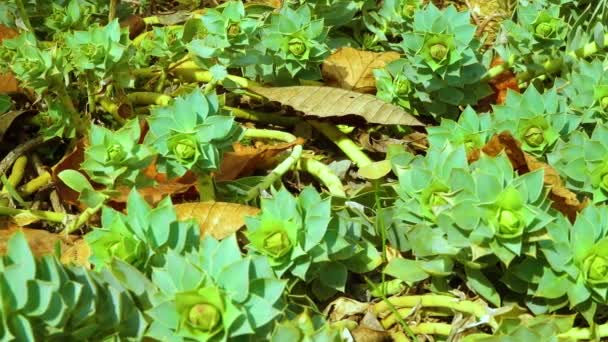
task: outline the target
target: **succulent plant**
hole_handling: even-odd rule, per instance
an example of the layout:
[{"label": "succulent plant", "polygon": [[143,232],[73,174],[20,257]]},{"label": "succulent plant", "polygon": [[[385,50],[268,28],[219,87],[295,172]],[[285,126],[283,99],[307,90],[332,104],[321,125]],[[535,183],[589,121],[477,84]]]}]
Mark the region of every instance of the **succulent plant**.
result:
[{"label": "succulent plant", "polygon": [[214,94],[203,95],[199,89],[195,90],[183,97],[176,98],[172,104],[166,107],[157,107],[152,110],[152,114],[148,119],[150,130],[146,136],[145,142],[156,149],[160,155],[157,163],[158,169],[162,172],[166,172],[171,176],[182,176],[188,169],[201,174],[206,174],[218,168],[222,154],[232,147],[232,143],[238,141],[242,135],[243,129],[235,122],[233,117],[219,107],[218,97]]},{"label": "succulent plant", "polygon": [[440,125],[427,128],[429,146],[440,148],[448,143],[448,142],[454,146],[464,145],[467,153],[474,149],[478,149],[482,147],[486,144],[490,137],[492,129],[492,119],[490,114],[477,114],[471,107],[467,107],[460,115],[458,121],[454,121],[449,119],[442,119]]}]

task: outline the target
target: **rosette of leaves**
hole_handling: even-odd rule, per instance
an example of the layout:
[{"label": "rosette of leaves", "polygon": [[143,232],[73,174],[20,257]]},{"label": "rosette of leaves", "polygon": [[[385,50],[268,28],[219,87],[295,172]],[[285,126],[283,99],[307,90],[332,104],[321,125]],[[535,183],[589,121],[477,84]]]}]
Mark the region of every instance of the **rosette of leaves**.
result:
[{"label": "rosette of leaves", "polygon": [[56,137],[69,139],[76,137],[76,130],[79,114],[73,112],[67,108],[60,102],[56,100],[49,100],[47,110],[39,112],[34,118],[34,122],[40,127],[39,134],[43,136],[46,139],[50,139]]},{"label": "rosette of leaves", "polygon": [[169,106],[151,108],[151,115],[147,118],[150,128],[144,143],[148,144],[158,152],[157,169],[161,172],[166,173],[171,177],[183,175],[187,170],[191,170],[202,175],[207,175],[219,167],[221,157],[224,152],[232,148],[232,144],[240,139],[244,130],[235,122],[233,117],[220,108],[218,97],[215,93],[203,95],[198,87],[185,96],[176,98]]},{"label": "rosette of leaves", "polygon": [[585,123],[595,123],[599,120],[604,122],[608,117],[608,60],[603,60],[595,59],[589,62],[581,60],[574,65],[574,69],[570,74],[567,80],[562,79],[558,79],[556,83],[558,87],[562,87],[565,95],[571,104],[576,110],[581,112]]},{"label": "rosette of leaves", "polygon": [[520,141],[522,150],[536,156],[542,156],[546,153],[552,151],[559,137],[565,137],[579,126],[581,118],[570,110],[565,97],[558,95],[557,90],[553,88],[541,94],[532,85],[522,94],[509,90],[504,105],[494,106],[492,125],[496,133],[507,130]]},{"label": "rosette of leaves", "polygon": [[559,51],[565,44],[565,38],[568,31],[568,25],[560,17],[560,5],[539,2],[528,2],[517,7],[516,21],[506,20],[502,23],[502,35],[506,44],[498,46],[496,50],[504,61],[511,60],[511,56],[516,57],[517,61],[514,65],[515,69],[520,72],[524,71],[536,73],[544,69],[543,64],[549,60],[562,57]]},{"label": "rosette of leaves", "polygon": [[311,8],[307,5],[303,5],[294,10],[288,7],[283,7],[280,12],[271,15],[269,24],[262,29],[260,39],[264,54],[272,56],[272,60],[267,64],[258,67],[258,72],[262,77],[272,79],[283,83],[292,81],[296,77],[309,80],[316,80],[321,78],[319,66],[329,54],[329,49],[326,43],[328,29],[324,24],[323,19],[313,19]]},{"label": "rosette of leaves", "polygon": [[468,12],[458,12],[452,5],[440,10],[431,3],[424,8],[415,12],[413,21],[412,32],[403,33],[403,41],[400,45],[413,69],[418,93],[426,93],[423,100],[426,109],[434,115],[444,115],[450,110],[462,105],[474,105],[482,98],[490,94],[490,89],[487,84],[480,81],[487,69],[481,63],[478,55],[479,43],[474,37],[476,27],[470,24],[470,16]]},{"label": "rosette of leaves", "polygon": [[590,139],[585,132],[579,131],[573,132],[569,137],[567,142],[561,141],[557,144],[555,151],[547,156],[548,160],[555,169],[565,178],[567,186],[572,189],[592,196],[592,203],[599,203],[608,200],[608,163],[605,157],[608,152],[608,126],[605,124],[598,124],[595,128]]},{"label": "rosette of leaves", "polygon": [[[8,253],[0,259],[0,339],[5,340],[30,341],[103,340],[115,338],[122,340],[141,340],[148,324],[137,299],[140,295],[145,298],[149,282],[140,272],[126,264],[116,261],[112,265],[121,269],[120,277],[109,271],[93,272],[83,267],[62,265],[56,257],[48,255],[36,260],[23,233],[18,232],[8,241]],[[139,286],[138,296],[134,294],[121,283],[126,276]]]},{"label": "rosette of leaves", "polygon": [[300,6],[304,4],[311,6],[314,16],[323,19],[326,26],[331,26],[332,30],[341,27],[346,26],[348,27],[354,20],[358,20],[361,9],[369,3],[365,0],[358,0],[354,1],[344,0],[295,0],[289,2],[294,5],[292,7]]},{"label": "rosette of leaves", "polygon": [[427,128],[427,139],[430,146],[439,148],[449,143],[455,146],[463,145],[467,153],[473,150],[482,148],[490,138],[492,130],[492,117],[488,114],[477,114],[473,108],[467,107],[460,115],[458,121],[442,118],[440,125]]},{"label": "rosette of leaves", "polygon": [[373,72],[376,82],[376,87],[377,89],[376,96],[380,99],[390,103],[394,103],[404,108],[412,109],[411,101],[416,101],[416,93],[415,88],[411,81],[413,72],[407,60],[403,59],[399,59],[386,65],[386,67],[381,69],[374,69]]},{"label": "rosette of leaves", "polygon": [[358,273],[366,272],[376,267],[379,255],[372,245],[361,239],[361,227],[347,220],[336,216],[332,218],[330,198],[322,199],[314,188],[308,187],[296,198],[283,188],[277,192],[269,199],[261,199],[261,213],[255,217],[246,217],[248,246],[255,254],[266,256],[271,266],[279,276],[290,274],[308,283],[312,283],[313,291],[317,297],[325,299],[339,291],[344,291],[349,270]]},{"label": "rosette of leaves", "polygon": [[366,28],[374,34],[373,44],[393,42],[399,38],[403,32],[411,29],[414,13],[422,7],[423,1],[419,0],[389,0],[383,2],[378,10],[375,3],[369,8],[363,7],[364,12],[362,16],[362,20]]},{"label": "rosette of leaves", "polygon": [[544,186],[544,174],[541,169],[520,176],[516,175],[509,160],[503,153],[494,158],[482,155],[480,159],[471,165],[471,170],[475,183],[476,195],[473,203],[464,201],[438,221],[440,225],[454,241],[469,244],[471,261],[479,262],[482,266],[486,261],[491,264],[492,260],[497,260],[508,266],[512,260],[534,247],[533,238],[544,233],[543,229],[554,219],[550,212],[550,206]]},{"label": "rosette of leaves", "polygon": [[22,86],[33,89],[36,93],[41,94],[48,89],[54,90],[58,87],[64,88],[64,81],[70,69],[65,63],[64,51],[56,46],[52,46],[48,48],[42,48],[33,34],[29,32],[25,32],[12,39],[6,39],[1,42],[3,47],[0,53],[1,69],[10,70],[20,82]]},{"label": "rosette of leaves", "polygon": [[162,266],[153,270],[151,279],[160,289],[159,295],[152,299],[153,308],[146,312],[153,320],[151,326],[146,335],[157,340],[176,340],[225,341],[248,337],[263,341],[273,328],[271,322],[281,314],[281,298],[286,281],[278,280],[264,257],[258,256],[242,257],[236,239],[233,235],[219,242],[210,237],[203,240],[198,250],[183,255],[172,250],[167,250],[165,262]]},{"label": "rosette of leaves", "polygon": [[565,217],[561,216],[547,228],[549,236],[538,244],[542,253],[535,258],[527,258],[512,266],[505,278],[513,289],[521,293],[527,293],[526,304],[537,314],[553,311],[567,305],[582,314],[589,324],[593,324],[595,314],[600,305],[606,305],[608,301],[608,208],[604,206],[589,205],[577,217],[575,223],[571,224]]},{"label": "rosette of leaves", "polygon": [[187,55],[186,43],[183,41],[184,31],[184,27],[154,27],[151,35],[142,40],[138,47],[133,59],[137,63],[142,66],[149,66],[153,58],[156,66],[168,67],[171,63],[179,60]]},{"label": "rosette of leaves", "polygon": [[215,8],[207,10],[200,19],[207,32],[205,38],[193,40],[189,45],[189,50],[202,59],[216,59],[221,64],[227,67],[238,67],[252,64],[256,64],[256,59],[259,58],[259,52],[251,47],[258,43],[257,33],[263,23],[258,19],[247,15],[242,1],[229,1]]},{"label": "rosette of leaves", "polygon": [[44,25],[58,35],[73,30],[86,30],[89,25],[89,19],[93,8],[86,2],[75,0],[70,0],[67,6],[61,6],[56,3],[51,3],[51,14],[44,19]]},{"label": "rosette of leaves", "polygon": [[89,27],[87,31],[75,31],[65,36],[65,42],[68,52],[68,59],[77,75],[85,75],[93,80],[100,80],[112,76],[114,80],[122,87],[127,87],[130,81],[129,68],[129,60],[131,56],[131,52],[128,47],[129,41],[127,30],[120,27],[117,19],[116,19],[104,26],[94,25]]},{"label": "rosette of leaves", "polygon": [[117,131],[113,131],[101,126],[93,124],[90,128],[88,146],[85,151],[85,158],[80,167],[89,175],[91,180],[110,188],[120,185],[131,187],[135,186],[139,187],[147,185],[151,182],[142,172],[151,162],[155,154],[148,146],[139,143],[141,131],[138,119],[131,119]]},{"label": "rosette of leaves", "polygon": [[311,342],[339,342],[343,341],[339,329],[331,326],[320,316],[311,317],[309,313],[306,311],[292,319],[283,321],[277,324],[270,340],[272,342],[292,341]]},{"label": "rosette of leaves", "polygon": [[109,207],[102,208],[101,227],[95,229],[88,233],[84,237],[92,252],[90,259],[96,270],[104,269],[116,258],[128,263],[140,270],[147,273],[154,266],[159,266],[163,264],[165,250],[170,249],[177,253],[184,253],[198,247],[199,239],[199,226],[193,221],[178,221],[170,197],[163,199],[155,208],[151,208],[139,193],[133,189],[129,195],[127,202],[127,216]]}]

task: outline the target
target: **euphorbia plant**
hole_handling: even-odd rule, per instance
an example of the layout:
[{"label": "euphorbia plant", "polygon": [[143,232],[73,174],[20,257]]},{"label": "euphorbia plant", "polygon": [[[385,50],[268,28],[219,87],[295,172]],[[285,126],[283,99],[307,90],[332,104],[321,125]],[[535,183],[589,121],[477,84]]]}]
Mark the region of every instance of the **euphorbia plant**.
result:
[{"label": "euphorbia plant", "polygon": [[[309,283],[314,281],[313,290],[318,297],[326,298],[338,291],[343,291],[346,283],[348,271],[363,272],[376,268],[379,256],[372,246],[361,239],[361,235],[349,222],[341,220],[337,217],[332,218],[330,199],[324,199],[311,187],[303,190],[301,194],[296,198],[283,188],[275,193],[272,199],[262,199],[262,211],[258,216],[246,218],[247,236],[250,242],[249,247],[255,254],[265,255],[273,269],[281,276],[289,274]],[[324,277],[324,273],[332,273],[332,277]],[[361,262],[364,255],[367,262]]]},{"label": "euphorbia plant", "polygon": [[232,148],[232,144],[241,138],[243,130],[239,124],[235,122],[233,117],[221,108],[217,95],[213,93],[203,95],[199,88],[182,97],[178,97],[169,106],[152,108],[152,114],[147,118],[150,128],[144,142],[153,147],[159,154],[156,164],[158,170],[167,174],[171,177],[184,175],[189,169],[200,176],[202,182],[207,183],[211,172],[217,170],[223,153]]},{"label": "euphorbia plant", "polygon": [[150,147],[139,143],[140,135],[140,127],[139,120],[133,119],[116,131],[112,131],[104,127],[93,124],[90,128],[89,135],[89,145],[86,149],[84,162],[80,165],[93,181],[111,188],[120,185],[131,187],[135,186],[140,187],[152,182],[141,173],[152,161],[154,154]]},{"label": "euphorbia plant", "polygon": [[251,338],[264,339],[272,328],[271,322],[281,314],[281,298],[286,281],[278,280],[264,257],[256,256],[242,257],[234,235],[219,242],[209,237],[202,241],[198,250],[182,255],[172,250],[167,251],[164,264],[152,272],[152,280],[160,289],[159,295],[152,299],[153,308],[146,312],[154,320],[146,336],[156,339],[174,338],[180,340],[228,341],[237,338]]}]

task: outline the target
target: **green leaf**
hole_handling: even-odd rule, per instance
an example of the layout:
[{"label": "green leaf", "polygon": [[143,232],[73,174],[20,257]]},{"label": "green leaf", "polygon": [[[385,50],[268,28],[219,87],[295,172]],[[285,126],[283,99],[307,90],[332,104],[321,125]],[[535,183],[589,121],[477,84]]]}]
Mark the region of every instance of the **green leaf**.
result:
[{"label": "green leaf", "polygon": [[383,272],[394,277],[402,280],[411,285],[426,279],[429,277],[429,274],[422,269],[417,261],[413,260],[406,259],[400,258],[396,258],[391,260],[384,270]]},{"label": "green leaf", "polygon": [[468,267],[465,266],[465,271],[467,278],[467,286],[476,292],[485,299],[497,307],[501,307],[501,299],[499,295],[491,281],[479,270]]},{"label": "green leaf", "polygon": [[92,190],[94,189],[83,174],[75,170],[64,170],[59,173],[58,176],[67,186],[74,190],[78,192],[83,192],[85,189]]},{"label": "green leaf", "polygon": [[345,291],[345,286],[348,274],[347,270],[345,266],[339,263],[332,262],[330,263],[326,263],[321,266],[319,270],[320,276],[320,280],[322,284],[330,288],[343,292]]}]

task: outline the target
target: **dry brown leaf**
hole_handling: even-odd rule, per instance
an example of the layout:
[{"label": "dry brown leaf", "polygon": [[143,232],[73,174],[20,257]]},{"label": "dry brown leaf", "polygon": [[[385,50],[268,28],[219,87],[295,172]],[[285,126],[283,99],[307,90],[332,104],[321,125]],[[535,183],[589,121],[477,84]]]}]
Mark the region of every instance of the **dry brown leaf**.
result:
[{"label": "dry brown leaf", "polygon": [[196,220],[199,225],[201,238],[208,234],[217,239],[222,239],[227,237],[245,225],[244,217],[256,215],[260,210],[257,208],[234,203],[218,202],[200,202],[198,203],[185,203],[174,205],[178,219],[183,220],[192,218]]},{"label": "dry brown leaf", "polygon": [[[566,215],[571,222],[574,222],[576,215],[589,203],[587,198],[581,203],[578,199],[575,193],[566,188],[561,178],[556,170],[549,165],[522,151],[519,143],[507,130],[497,135],[494,135],[486,145],[481,150],[487,155],[492,156],[496,156],[504,150],[514,168],[520,175],[542,168],[544,169],[544,184],[550,188],[549,198],[552,200],[552,207]],[[479,159],[480,153],[480,149],[470,152],[468,156],[469,163],[473,162]]]},{"label": "dry brown leaf", "polygon": [[283,143],[269,145],[263,144],[258,144],[255,146],[245,146],[237,142],[233,146],[234,151],[230,152],[224,153],[220,167],[219,173],[215,175],[215,181],[224,181],[233,180],[242,177],[250,176],[254,171],[259,170],[272,169],[278,162],[275,157],[295,145],[300,145],[304,143],[304,139],[298,138],[295,142]]},{"label": "dry brown leaf", "polygon": [[374,69],[382,68],[387,64],[400,58],[400,54],[394,51],[382,52],[375,52],[359,50],[349,47],[339,49],[327,58],[323,63],[322,68],[323,78],[327,83],[338,86],[341,88],[358,92],[374,94],[376,90],[375,79],[373,73]]},{"label": "dry brown leaf", "polygon": [[[506,101],[506,96],[509,90],[520,92],[519,83],[514,73],[510,70],[505,71],[492,79],[488,82],[494,93],[480,101],[476,107],[480,111],[487,111],[491,110],[491,105],[496,104],[502,104]],[[492,61],[490,68],[505,63],[500,57],[495,57]]]},{"label": "dry brown leaf", "polygon": [[307,116],[326,118],[344,117],[352,115],[359,118],[365,119],[368,123],[404,125],[411,126],[424,126],[421,122],[402,108],[378,99],[375,96],[338,88],[323,86],[292,86],[290,87],[251,87],[251,90],[273,101],[289,106]]},{"label": "dry brown leaf", "polygon": [[38,257],[55,253],[55,247],[56,243],[59,243],[62,252],[70,248],[78,238],[77,236],[66,236],[62,234],[55,234],[42,229],[21,228],[17,226],[11,225],[10,226],[2,229],[0,229],[0,255],[5,255],[7,251],[7,245],[10,238],[13,234],[19,231],[23,232],[34,255]]},{"label": "dry brown leaf", "polygon": [[[17,93],[22,92],[18,85],[18,81],[16,79],[13,74],[9,73],[10,74],[4,74],[0,75],[0,94],[6,94]],[[0,25],[0,42],[5,39],[9,39],[14,37],[18,35],[19,33],[13,29],[3,25]]]},{"label": "dry brown leaf", "polygon": [[84,239],[80,239],[75,241],[73,245],[68,248],[62,253],[60,261],[64,264],[73,264],[83,266],[90,268],[89,258],[91,254],[91,250],[90,248]]}]

